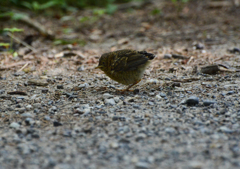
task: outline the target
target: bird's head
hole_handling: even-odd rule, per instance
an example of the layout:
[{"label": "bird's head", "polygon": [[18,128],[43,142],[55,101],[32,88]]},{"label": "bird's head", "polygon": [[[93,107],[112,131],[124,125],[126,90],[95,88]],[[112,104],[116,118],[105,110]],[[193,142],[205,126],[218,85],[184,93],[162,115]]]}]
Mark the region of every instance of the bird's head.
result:
[{"label": "bird's head", "polygon": [[99,61],[99,65],[94,69],[98,69],[98,68],[102,70],[103,72],[106,68],[107,70],[108,64],[108,59],[107,55],[103,54],[100,58]]}]

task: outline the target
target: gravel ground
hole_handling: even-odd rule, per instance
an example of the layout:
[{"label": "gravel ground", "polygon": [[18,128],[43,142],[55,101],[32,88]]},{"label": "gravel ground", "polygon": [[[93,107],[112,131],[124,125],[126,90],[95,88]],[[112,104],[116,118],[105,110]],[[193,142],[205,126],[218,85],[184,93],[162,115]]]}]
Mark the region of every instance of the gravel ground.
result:
[{"label": "gravel ground", "polygon": [[[184,83],[179,87],[163,86],[176,77],[169,72],[167,77],[158,78],[145,75],[144,80],[136,87],[134,91],[123,94],[118,93],[114,88],[122,87],[101,74],[96,76],[91,70],[80,76],[55,76],[47,79],[35,78],[23,73],[15,74],[1,80],[0,101],[1,122],[0,139],[0,168],[54,168],[58,169],[79,168],[134,168],[138,169],[157,168],[236,168],[240,168],[239,131],[240,118],[239,83],[240,73],[212,75],[196,74],[191,77],[200,80]],[[178,76],[180,80],[186,78],[185,76]]]}]

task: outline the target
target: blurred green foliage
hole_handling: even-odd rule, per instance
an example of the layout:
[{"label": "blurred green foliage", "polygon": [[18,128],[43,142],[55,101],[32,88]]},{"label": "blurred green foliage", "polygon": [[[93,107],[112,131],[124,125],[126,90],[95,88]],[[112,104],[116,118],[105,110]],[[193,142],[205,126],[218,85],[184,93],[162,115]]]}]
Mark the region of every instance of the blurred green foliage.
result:
[{"label": "blurred green foliage", "polygon": [[5,0],[0,0],[0,6],[3,7],[8,7],[13,6],[23,8],[27,8],[31,10],[36,11],[43,10],[49,8],[61,8],[65,9],[69,7],[75,7],[81,9],[89,7],[105,7],[107,8],[109,13],[114,10],[115,7],[112,7],[110,6],[114,4],[112,3],[124,3],[132,1],[133,0]]}]

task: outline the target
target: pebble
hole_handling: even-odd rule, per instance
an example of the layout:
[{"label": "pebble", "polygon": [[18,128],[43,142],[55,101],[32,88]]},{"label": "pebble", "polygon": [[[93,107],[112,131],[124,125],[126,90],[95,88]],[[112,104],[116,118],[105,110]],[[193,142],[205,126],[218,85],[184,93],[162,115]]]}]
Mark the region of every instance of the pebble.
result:
[{"label": "pebble", "polygon": [[212,100],[203,100],[203,105],[205,106],[209,106],[209,105],[217,103],[216,101]]},{"label": "pebble", "polygon": [[113,116],[112,119],[114,121],[116,121],[120,118],[117,116]]},{"label": "pebble", "polygon": [[165,59],[171,59],[172,58],[172,54],[166,54],[162,57]]},{"label": "pebble", "polygon": [[157,79],[148,79],[146,82],[146,83],[155,84],[159,83],[159,80]]},{"label": "pebble", "polygon": [[115,149],[119,147],[119,144],[116,142],[111,142],[110,145],[110,147]]},{"label": "pebble", "polygon": [[59,121],[54,121],[53,124],[54,127],[62,126],[62,123],[58,122]]},{"label": "pebble", "polygon": [[34,120],[33,119],[28,117],[28,118],[25,119],[25,121],[26,125],[30,125],[34,123]]},{"label": "pebble", "polygon": [[234,91],[229,91],[225,94],[227,95],[231,95],[235,93]]},{"label": "pebble", "polygon": [[204,49],[204,45],[201,43],[197,43],[194,45],[195,49],[200,50]]},{"label": "pebble", "polygon": [[186,104],[189,106],[194,106],[198,104],[199,102],[199,98],[195,96],[191,96],[186,100]]},{"label": "pebble", "polygon": [[138,141],[139,141],[146,138],[146,134],[142,133],[140,133],[136,136],[135,140]]},{"label": "pebble", "polygon": [[89,86],[89,84],[87,83],[83,83],[85,84],[81,84],[78,86],[80,89],[84,88],[88,88]]},{"label": "pebble", "polygon": [[233,130],[232,130],[225,126],[222,126],[218,129],[222,132],[227,133],[233,133]]},{"label": "pebble", "polygon": [[138,109],[140,109],[140,105],[136,104],[135,105],[134,103],[133,108]]},{"label": "pebble", "polygon": [[104,102],[106,104],[115,105],[116,103],[114,99],[105,99]]},{"label": "pebble", "polygon": [[18,129],[20,126],[20,124],[15,122],[12,122],[10,125],[11,129],[12,128]]},{"label": "pebble", "polygon": [[51,119],[50,116],[46,115],[45,117],[44,115],[44,119],[48,121],[52,120]]},{"label": "pebble", "polygon": [[80,72],[85,70],[84,65],[82,65],[78,67],[77,70],[78,71]]},{"label": "pebble", "polygon": [[119,103],[120,99],[119,97],[115,97],[113,98],[116,103]]},{"label": "pebble", "polygon": [[167,127],[167,129],[166,127],[164,131],[168,134],[175,134],[176,132],[176,130],[175,129],[171,127]]},{"label": "pebble", "polygon": [[149,168],[149,164],[145,162],[137,162],[135,166],[135,169],[148,169]]},{"label": "pebble", "polygon": [[64,86],[62,85],[57,85],[57,89],[64,89]]},{"label": "pebble", "polygon": [[154,103],[150,101],[150,102],[147,103],[151,106],[155,105],[154,104]]},{"label": "pebble", "polygon": [[43,88],[45,89],[42,89],[42,93],[48,93],[49,90],[47,88]]},{"label": "pebble", "polygon": [[154,92],[150,92],[149,95],[150,96],[155,96],[155,93]]},{"label": "pebble", "polygon": [[27,105],[26,107],[26,111],[27,109],[28,111],[32,109],[32,106],[31,105]]},{"label": "pebble", "polygon": [[166,97],[166,94],[161,92],[161,93],[158,94],[163,98]]},{"label": "pebble", "polygon": [[21,114],[21,117],[33,117],[33,114],[28,112]]},{"label": "pebble", "polygon": [[161,99],[162,97],[161,96],[157,94],[155,97],[157,99]]},{"label": "pebble", "polygon": [[109,99],[114,97],[114,96],[108,93],[104,93],[103,96],[104,99]]},{"label": "pebble", "polygon": [[33,106],[35,108],[41,108],[42,107],[41,103],[34,103]]},{"label": "pebble", "polygon": [[190,168],[193,169],[201,169],[203,166],[203,162],[197,161],[191,161],[189,165]]}]

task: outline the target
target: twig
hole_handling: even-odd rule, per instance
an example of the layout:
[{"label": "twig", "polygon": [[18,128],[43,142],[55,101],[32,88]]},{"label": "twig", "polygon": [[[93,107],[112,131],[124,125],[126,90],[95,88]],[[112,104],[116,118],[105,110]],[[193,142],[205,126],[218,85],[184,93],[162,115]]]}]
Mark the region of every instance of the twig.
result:
[{"label": "twig", "polygon": [[25,62],[21,61],[21,62],[14,63],[7,66],[3,67],[0,66],[0,71],[9,69],[14,67],[28,63],[33,63],[31,61]]},{"label": "twig", "polygon": [[18,38],[11,33],[9,32],[6,34],[9,36],[17,42],[20,43],[25,46],[31,50],[35,52],[36,50],[36,49],[26,43]]},{"label": "twig", "polygon": [[27,62],[22,68],[18,70],[18,72],[22,71],[25,67],[28,67],[26,66],[30,63]]},{"label": "twig", "polygon": [[193,57],[191,56],[187,63],[188,66],[189,64],[193,59]]},{"label": "twig", "polygon": [[42,35],[51,39],[55,39],[53,38],[55,37],[52,31],[50,30],[45,29],[44,26],[43,26],[39,23],[33,20],[28,16],[23,16],[25,17],[20,17],[19,20],[26,23],[27,24],[31,26],[36,29],[36,30],[40,32],[41,35],[42,33]]}]

